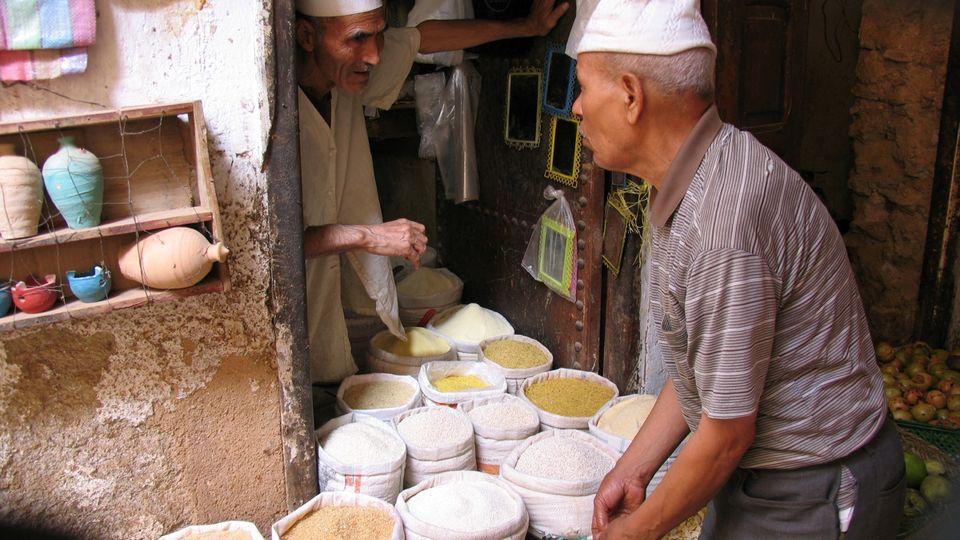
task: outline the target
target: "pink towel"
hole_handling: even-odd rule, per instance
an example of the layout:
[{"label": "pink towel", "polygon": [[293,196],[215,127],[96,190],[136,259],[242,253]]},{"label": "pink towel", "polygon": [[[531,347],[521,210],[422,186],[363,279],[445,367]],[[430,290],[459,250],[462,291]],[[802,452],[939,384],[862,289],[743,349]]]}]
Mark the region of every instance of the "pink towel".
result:
[{"label": "pink towel", "polygon": [[0,81],[16,81],[49,79],[64,75],[84,72],[87,64],[86,46],[94,43],[96,30],[96,16],[94,0],[0,0]]}]

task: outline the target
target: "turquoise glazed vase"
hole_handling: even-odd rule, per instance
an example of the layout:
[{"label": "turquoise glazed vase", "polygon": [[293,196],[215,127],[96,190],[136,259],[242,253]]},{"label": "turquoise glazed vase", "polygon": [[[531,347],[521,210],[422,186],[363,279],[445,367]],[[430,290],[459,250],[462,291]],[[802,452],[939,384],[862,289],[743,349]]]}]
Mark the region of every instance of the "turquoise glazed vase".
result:
[{"label": "turquoise glazed vase", "polygon": [[82,229],[100,225],[104,189],[102,168],[97,156],[86,150],[75,146],[73,137],[63,137],[58,139],[60,149],[46,160],[42,169],[42,174],[47,193],[70,229]]}]

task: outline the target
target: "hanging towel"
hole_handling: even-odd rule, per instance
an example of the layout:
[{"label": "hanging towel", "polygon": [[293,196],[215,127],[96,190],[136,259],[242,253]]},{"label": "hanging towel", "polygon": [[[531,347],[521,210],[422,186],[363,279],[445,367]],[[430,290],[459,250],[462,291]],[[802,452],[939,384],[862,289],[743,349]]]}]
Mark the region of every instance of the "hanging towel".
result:
[{"label": "hanging towel", "polygon": [[96,16],[94,0],[0,0],[0,81],[16,81],[50,79],[61,75],[81,73],[87,68],[87,46],[94,43],[96,30]]}]

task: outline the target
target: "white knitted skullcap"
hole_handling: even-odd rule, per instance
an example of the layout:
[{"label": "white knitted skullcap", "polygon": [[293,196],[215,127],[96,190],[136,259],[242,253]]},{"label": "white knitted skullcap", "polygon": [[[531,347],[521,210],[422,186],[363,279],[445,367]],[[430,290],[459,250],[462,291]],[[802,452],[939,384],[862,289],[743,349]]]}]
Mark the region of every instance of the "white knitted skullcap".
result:
[{"label": "white knitted skullcap", "polygon": [[367,12],[378,8],[382,6],[382,0],[296,0],[296,10],[305,15],[317,17],[335,17]]},{"label": "white knitted skullcap", "polygon": [[703,47],[716,51],[705,22],[700,15],[700,0],[578,0],[576,17],[567,42],[566,53],[573,57],[582,52],[618,52],[655,55],[671,55],[694,48]]}]

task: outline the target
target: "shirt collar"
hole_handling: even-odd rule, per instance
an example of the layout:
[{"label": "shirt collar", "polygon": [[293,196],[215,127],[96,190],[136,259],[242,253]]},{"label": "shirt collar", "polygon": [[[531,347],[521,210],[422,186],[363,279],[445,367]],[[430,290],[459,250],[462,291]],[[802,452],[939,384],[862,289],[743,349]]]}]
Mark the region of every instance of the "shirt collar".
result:
[{"label": "shirt collar", "polygon": [[705,154],[722,127],[722,123],[715,104],[707,109],[684,141],[668,170],[661,185],[661,189],[651,188],[650,222],[659,227],[663,227],[672,214],[676,211],[701,163]]}]

